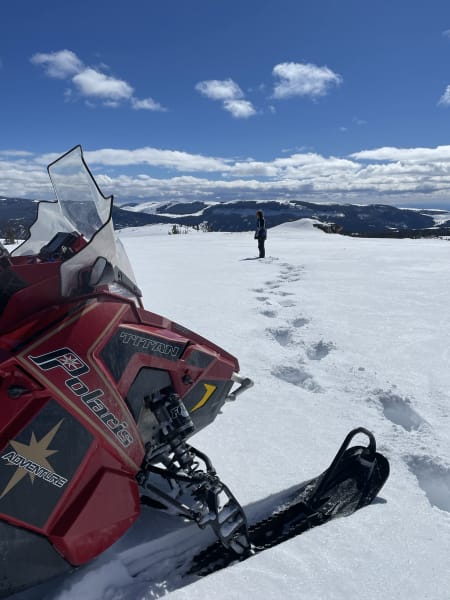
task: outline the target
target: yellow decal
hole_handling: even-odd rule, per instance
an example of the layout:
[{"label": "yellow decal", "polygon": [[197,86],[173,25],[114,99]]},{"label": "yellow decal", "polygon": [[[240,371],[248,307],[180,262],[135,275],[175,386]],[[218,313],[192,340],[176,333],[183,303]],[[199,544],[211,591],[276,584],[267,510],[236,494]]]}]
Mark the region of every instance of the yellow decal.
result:
[{"label": "yellow decal", "polygon": [[216,386],[210,384],[204,383],[205,391],[205,392],[203,396],[199,402],[192,408],[191,412],[193,412],[198,409],[202,407],[206,403],[217,388]]}]

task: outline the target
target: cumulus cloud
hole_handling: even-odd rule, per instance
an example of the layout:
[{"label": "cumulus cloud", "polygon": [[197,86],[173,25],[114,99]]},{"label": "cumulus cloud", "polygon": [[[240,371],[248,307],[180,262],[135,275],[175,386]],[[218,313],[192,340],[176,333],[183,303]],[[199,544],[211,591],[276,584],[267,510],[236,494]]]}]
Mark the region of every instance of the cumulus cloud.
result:
[{"label": "cumulus cloud", "polygon": [[248,118],[256,114],[256,110],[251,102],[244,99],[244,94],[241,88],[230,78],[225,80],[208,80],[202,81],[196,84],[195,89],[208,98],[214,100],[222,101],[223,108],[236,118]]},{"label": "cumulus cloud", "polygon": [[60,51],[49,53],[37,53],[32,56],[31,59],[32,64],[43,67],[47,76],[55,78],[64,79],[70,76],[78,73],[84,68],[82,62],[73,51],[65,49]]},{"label": "cumulus cloud", "polygon": [[229,100],[243,98],[244,95],[240,87],[231,79],[227,79],[225,80],[208,80],[202,81],[196,84],[195,89],[196,89],[205,96],[214,100]]},{"label": "cumulus cloud", "polygon": [[445,90],[444,93],[441,97],[438,102],[439,105],[446,106],[450,106],[450,85],[448,85]]},{"label": "cumulus cloud", "polygon": [[74,76],[72,80],[83,96],[90,97],[97,97],[114,100],[129,99],[133,97],[133,88],[126,82],[106,75],[91,68],[86,68]]},{"label": "cumulus cloud", "polygon": [[28,157],[32,156],[32,153],[28,151],[20,150],[9,150],[5,149],[7,150],[0,150],[0,156],[7,156],[16,158],[17,157]]},{"label": "cumulus cloud", "polygon": [[143,99],[131,98],[131,105],[134,110],[144,110],[159,111],[164,112],[168,110],[161,105],[161,104],[155,101],[151,97]]},{"label": "cumulus cloud", "polygon": [[134,110],[162,111],[167,110],[151,98],[141,99],[135,97],[133,87],[126,81],[106,74],[99,68],[85,66],[75,53],[66,49],[57,52],[49,53],[36,53],[30,59],[33,65],[42,67],[47,76],[55,78],[68,80],[73,84],[73,88],[65,89],[64,94],[67,101],[74,98],[73,89],[90,104],[94,101],[100,101],[103,105],[115,108],[128,102]]},{"label": "cumulus cloud", "polygon": [[438,146],[434,148],[425,148],[421,147],[411,148],[383,147],[370,150],[365,150],[354,153],[349,156],[357,160],[384,161],[420,162],[432,165],[433,163],[446,162],[450,161],[450,146]]},{"label": "cumulus cloud", "polygon": [[[432,207],[450,205],[450,145],[433,148],[403,148],[387,147],[357,152],[347,157],[329,156],[301,150],[265,161],[248,158],[240,160],[192,154],[183,151],[146,147],[134,149],[100,149],[85,152],[87,162],[95,171],[97,180],[105,194],[114,194],[121,203],[130,199],[153,200],[181,198],[185,200],[206,199],[300,199],[318,202],[351,202],[366,204],[377,202],[398,205]],[[34,155],[22,150],[12,150],[0,154],[0,195],[52,199],[52,192],[44,166],[58,157],[56,153]],[[167,169],[175,171],[175,176],[167,176]]]},{"label": "cumulus cloud", "polygon": [[91,151],[85,153],[88,162],[106,166],[120,166],[147,165],[157,167],[173,169],[179,171],[192,172],[196,171],[211,172],[218,172],[230,170],[230,161],[211,157],[174,150],[165,150],[149,147],[145,147],[133,150],[121,149],[106,149]]},{"label": "cumulus cloud", "polygon": [[273,69],[272,75],[279,80],[275,84],[273,92],[273,97],[279,99],[283,99],[295,96],[307,96],[313,99],[327,94],[330,88],[334,85],[336,86],[342,84],[342,77],[327,67],[320,67],[313,64],[308,64],[289,62],[284,62],[276,65]]},{"label": "cumulus cloud", "polygon": [[256,114],[256,111],[251,102],[241,99],[242,100],[236,99],[232,100],[224,100],[224,109],[231,113],[233,117],[238,118],[247,118]]}]

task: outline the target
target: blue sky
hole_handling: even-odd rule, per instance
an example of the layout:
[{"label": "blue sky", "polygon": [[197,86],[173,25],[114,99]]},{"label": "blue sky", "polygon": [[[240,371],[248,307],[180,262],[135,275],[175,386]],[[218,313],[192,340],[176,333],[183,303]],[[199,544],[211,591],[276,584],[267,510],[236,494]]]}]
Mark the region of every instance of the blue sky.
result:
[{"label": "blue sky", "polygon": [[80,0],[76,2],[22,0],[2,4],[0,11],[0,195],[40,198],[51,197],[45,165],[76,144],[82,144],[87,160],[105,193],[114,193],[118,202],[152,200],[302,199],[323,202],[387,203],[402,206],[450,206],[450,5],[449,1],[381,0],[371,3],[360,0],[270,1],[166,0],[160,3],[148,0]]}]

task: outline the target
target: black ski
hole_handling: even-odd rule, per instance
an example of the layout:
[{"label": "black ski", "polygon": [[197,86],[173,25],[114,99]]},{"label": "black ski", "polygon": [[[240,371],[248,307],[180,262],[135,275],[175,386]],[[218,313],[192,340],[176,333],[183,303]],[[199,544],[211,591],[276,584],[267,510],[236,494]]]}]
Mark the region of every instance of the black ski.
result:
[{"label": "black ski", "polygon": [[[248,538],[250,545],[248,550],[239,554],[217,541],[196,555],[187,573],[197,576],[204,576],[219,570],[235,562],[244,560],[266,549],[270,548],[304,532],[337,517],[348,516],[360,508],[371,503],[383,486],[389,475],[389,464],[386,458],[376,451],[376,443],[373,434],[364,428],[357,428],[349,433],[328,469],[317,477],[303,484],[297,488],[288,502],[274,510],[269,516],[248,525]],[[368,446],[349,446],[353,438],[361,433],[369,438]]]}]

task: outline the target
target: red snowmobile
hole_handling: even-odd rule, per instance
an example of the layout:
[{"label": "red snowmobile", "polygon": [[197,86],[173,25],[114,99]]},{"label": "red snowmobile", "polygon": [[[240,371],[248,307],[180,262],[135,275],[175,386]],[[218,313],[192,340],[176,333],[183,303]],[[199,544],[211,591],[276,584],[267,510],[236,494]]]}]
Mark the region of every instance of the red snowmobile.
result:
[{"label": "red snowmobile", "polygon": [[[362,428],[350,433],[328,470],[305,485],[293,503],[255,527],[249,526],[245,513],[227,486],[220,480],[207,456],[186,442],[195,433],[213,421],[226,401],[235,399],[253,383],[239,374],[238,359],[190,330],[143,308],[141,295],[122,245],[116,240],[111,218],[113,198],[102,195],[84,160],[79,145],[47,167],[58,201],[39,203],[37,217],[26,240],[11,253],[1,248],[0,267],[0,536],[1,543],[0,597],[31,586],[91,561],[124,534],[139,515],[144,502],[213,528],[220,543],[214,550],[215,569],[233,558],[238,560],[340,514],[347,514],[372,501],[388,476],[388,462],[376,450],[373,435]],[[369,445],[348,447],[356,432],[369,437]],[[198,562],[198,573],[208,565],[207,551]],[[265,540],[260,543],[253,534],[255,530]]]}]

